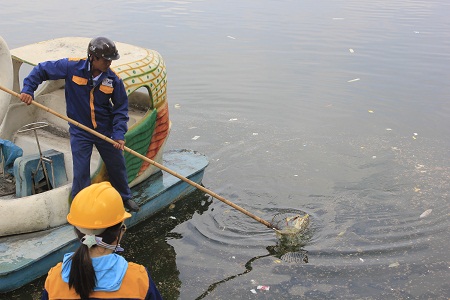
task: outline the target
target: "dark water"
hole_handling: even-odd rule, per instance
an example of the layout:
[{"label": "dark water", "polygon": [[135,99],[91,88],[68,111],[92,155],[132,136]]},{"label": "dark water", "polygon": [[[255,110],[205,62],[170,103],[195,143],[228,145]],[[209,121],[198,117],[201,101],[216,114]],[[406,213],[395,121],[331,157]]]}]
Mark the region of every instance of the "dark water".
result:
[{"label": "dark water", "polygon": [[[166,299],[448,299],[450,295],[450,257],[449,253],[450,131],[450,2],[444,0],[306,1],[232,0],[228,1],[125,1],[60,3],[57,7],[54,1],[3,3],[0,12],[1,35],[12,48],[55,37],[106,35],[116,40],[158,50],[166,60],[169,79],[169,100],[173,127],[167,148],[189,148],[206,154],[211,160],[203,181],[205,186],[268,221],[278,212],[288,210],[307,212],[312,218],[309,240],[299,249],[282,249],[271,230],[220,202],[196,193],[165,212],[128,233],[126,258],[153,268],[153,276]],[[42,285],[43,279],[4,297],[22,299],[38,297]],[[418,217],[429,208],[433,210],[427,217]],[[257,289],[258,285],[268,286],[269,290]]]}]

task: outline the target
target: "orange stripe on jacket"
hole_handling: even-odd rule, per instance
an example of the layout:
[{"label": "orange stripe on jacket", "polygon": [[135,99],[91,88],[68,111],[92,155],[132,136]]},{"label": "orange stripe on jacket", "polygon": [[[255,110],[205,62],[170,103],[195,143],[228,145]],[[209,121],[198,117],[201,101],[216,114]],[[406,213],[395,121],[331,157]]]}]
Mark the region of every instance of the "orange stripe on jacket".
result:
[{"label": "orange stripe on jacket", "polygon": [[94,98],[94,89],[91,89],[90,94],[90,100],[91,118],[94,130],[97,126],[97,124],[95,119],[95,115]]}]

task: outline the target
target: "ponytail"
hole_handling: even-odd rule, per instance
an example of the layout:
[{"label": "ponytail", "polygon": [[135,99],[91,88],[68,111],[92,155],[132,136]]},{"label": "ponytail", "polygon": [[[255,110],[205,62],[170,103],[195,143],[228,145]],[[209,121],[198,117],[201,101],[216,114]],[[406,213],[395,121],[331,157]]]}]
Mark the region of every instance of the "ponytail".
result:
[{"label": "ponytail", "polygon": [[[96,277],[92,261],[89,254],[89,249],[87,245],[82,244],[76,251],[71,258],[72,262],[70,271],[69,276],[69,288],[73,287],[80,296],[82,300],[89,299],[89,295],[93,290],[96,284]],[[85,235],[75,228],[75,231],[79,237]]]}]

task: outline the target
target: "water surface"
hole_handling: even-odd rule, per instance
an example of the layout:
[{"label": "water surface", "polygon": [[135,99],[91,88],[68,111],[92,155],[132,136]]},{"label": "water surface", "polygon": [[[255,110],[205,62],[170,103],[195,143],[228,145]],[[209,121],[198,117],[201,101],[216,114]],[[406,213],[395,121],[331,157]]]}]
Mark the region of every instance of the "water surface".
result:
[{"label": "water surface", "polygon": [[[291,261],[281,258],[287,251],[279,247],[273,231],[220,202],[195,193],[154,219],[131,230],[125,243],[127,258],[152,268],[155,281],[166,299],[390,299],[448,299],[450,295],[449,218],[450,136],[450,53],[450,3],[444,0],[308,1],[234,1],[128,1],[90,2],[83,0],[56,6],[54,1],[4,3],[0,12],[0,33],[11,48],[56,37],[106,35],[115,40],[155,49],[165,57],[169,77],[168,96],[173,127],[167,148],[187,148],[203,152],[211,159],[203,181],[204,186],[269,221],[277,213],[284,210],[302,211],[312,215],[311,234],[305,246],[294,249],[298,258]],[[5,297],[21,299],[37,297],[43,283],[41,279]],[[428,208],[433,210],[427,217],[419,218]],[[269,290],[256,289],[260,285],[268,286]]]}]

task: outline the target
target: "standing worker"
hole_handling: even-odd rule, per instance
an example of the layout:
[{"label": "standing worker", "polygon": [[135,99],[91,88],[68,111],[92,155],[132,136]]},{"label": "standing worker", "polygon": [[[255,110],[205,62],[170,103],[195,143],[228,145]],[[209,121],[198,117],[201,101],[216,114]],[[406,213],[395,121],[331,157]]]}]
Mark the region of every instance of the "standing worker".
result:
[{"label": "standing worker", "polygon": [[24,80],[23,87],[20,100],[30,106],[34,97],[34,92],[43,81],[50,80],[65,79],[65,91],[67,116],[72,119],[114,140],[116,144],[112,145],[108,142],[87,132],[73,124],[69,123],[70,140],[73,162],[73,176],[72,195],[74,199],[78,192],[91,184],[90,169],[90,163],[93,147],[95,145],[106,167],[111,184],[121,195],[124,205],[130,211],[139,211],[139,207],[131,198],[123,153],[124,147],[124,137],[127,130],[128,114],[128,99],[123,82],[110,68],[111,60],[117,60],[120,56],[114,42],[104,37],[98,37],[91,40],[88,46],[87,59],[80,59],[64,58],[59,60],[42,62],[35,66],[28,76]]},{"label": "standing worker", "polygon": [[42,295],[42,299],[162,299],[148,271],[144,266],[127,261],[121,256],[114,253],[124,250],[120,246],[120,242],[126,229],[124,220],[131,216],[123,207],[120,194],[113,188],[109,182],[93,184],[79,192],[71,204],[70,211],[67,217],[67,221],[74,226],[75,232],[82,243],[75,252],[65,254],[63,261],[54,266],[48,273]]}]

